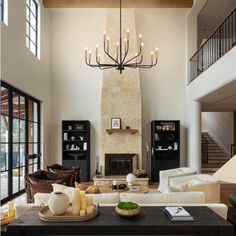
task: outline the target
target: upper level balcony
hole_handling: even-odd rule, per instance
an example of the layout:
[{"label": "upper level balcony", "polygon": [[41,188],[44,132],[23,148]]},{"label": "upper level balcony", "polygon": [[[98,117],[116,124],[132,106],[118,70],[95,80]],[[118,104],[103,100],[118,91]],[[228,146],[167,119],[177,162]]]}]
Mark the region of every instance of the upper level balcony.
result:
[{"label": "upper level balcony", "polygon": [[236,7],[225,19],[216,29],[206,41],[192,57],[190,60],[190,79],[189,84],[193,81],[198,77],[205,71],[214,64],[232,49],[236,44]]}]

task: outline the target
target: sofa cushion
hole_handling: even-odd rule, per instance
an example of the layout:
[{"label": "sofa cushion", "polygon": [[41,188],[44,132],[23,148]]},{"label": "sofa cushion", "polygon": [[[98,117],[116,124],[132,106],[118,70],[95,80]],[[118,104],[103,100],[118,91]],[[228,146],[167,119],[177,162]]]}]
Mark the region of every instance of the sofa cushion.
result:
[{"label": "sofa cushion", "polygon": [[168,187],[168,189],[164,191],[164,193],[169,192],[187,192],[188,185],[186,184],[182,184],[184,185]]},{"label": "sofa cushion", "polygon": [[162,193],[150,194],[148,193],[144,194],[124,193],[120,193],[120,201],[132,201],[138,203],[150,203],[174,203],[178,204],[185,203],[204,203],[205,201],[205,194],[202,192],[183,192],[185,193],[179,192],[172,192],[170,193]]},{"label": "sofa cushion", "polygon": [[218,180],[217,182],[213,182],[209,183],[209,182],[197,184],[188,184],[187,191],[188,192],[196,191],[200,191],[204,192],[205,196],[205,201],[208,203],[219,203],[220,201],[220,194],[217,193],[220,193],[220,183]]},{"label": "sofa cushion", "polygon": [[182,168],[177,168],[173,169],[163,170],[159,172],[160,182],[158,189],[159,192],[164,192],[170,185],[170,180],[178,176],[183,176],[192,175],[197,173],[196,171],[190,168],[186,167],[180,167]]},{"label": "sofa cushion", "polygon": [[[99,194],[86,194],[86,196],[90,196],[93,198],[93,202],[101,204],[103,203],[104,204],[118,203],[120,199],[119,197],[119,193],[101,193]],[[50,196],[50,194],[42,193],[39,193],[35,194],[35,203],[39,205],[43,203],[43,204],[47,204]],[[73,187],[68,187],[64,189],[61,191],[68,195],[70,202],[71,202],[74,189]]]}]

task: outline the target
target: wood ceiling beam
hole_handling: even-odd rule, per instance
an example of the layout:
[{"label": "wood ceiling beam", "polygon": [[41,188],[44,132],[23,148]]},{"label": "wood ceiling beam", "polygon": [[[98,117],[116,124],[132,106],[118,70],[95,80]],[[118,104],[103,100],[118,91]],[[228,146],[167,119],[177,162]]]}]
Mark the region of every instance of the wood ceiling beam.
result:
[{"label": "wood ceiling beam", "polygon": [[[119,1],[117,0],[43,0],[43,4],[45,8],[115,8],[119,7]],[[193,4],[193,0],[126,0],[122,2],[122,7],[129,8],[191,8]]]}]

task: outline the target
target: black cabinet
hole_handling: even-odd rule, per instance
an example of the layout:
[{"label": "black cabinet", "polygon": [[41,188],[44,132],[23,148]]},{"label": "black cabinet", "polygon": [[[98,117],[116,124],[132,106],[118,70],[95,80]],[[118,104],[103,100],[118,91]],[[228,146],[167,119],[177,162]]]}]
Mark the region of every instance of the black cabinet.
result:
[{"label": "black cabinet", "polygon": [[159,171],[162,170],[175,168],[179,167],[180,161],[180,121],[174,120],[156,120],[151,122],[151,179],[154,181],[159,181]]},{"label": "black cabinet", "polygon": [[82,171],[81,174],[81,181],[90,181],[90,123],[89,121],[77,120],[66,120],[62,121],[62,164],[65,166],[80,166]]}]

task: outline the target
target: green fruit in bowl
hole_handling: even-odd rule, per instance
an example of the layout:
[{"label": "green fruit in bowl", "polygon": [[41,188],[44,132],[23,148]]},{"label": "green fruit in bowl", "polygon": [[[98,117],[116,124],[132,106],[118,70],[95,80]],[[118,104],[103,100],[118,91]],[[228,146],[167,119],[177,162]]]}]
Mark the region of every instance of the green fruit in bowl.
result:
[{"label": "green fruit in bowl", "polygon": [[116,207],[116,209],[115,209],[117,213],[123,216],[127,217],[131,217],[137,215],[140,211],[140,207],[137,203],[131,202],[120,202]]}]

